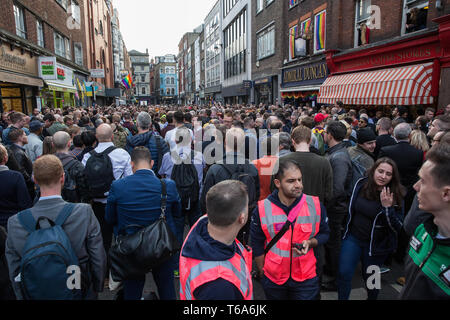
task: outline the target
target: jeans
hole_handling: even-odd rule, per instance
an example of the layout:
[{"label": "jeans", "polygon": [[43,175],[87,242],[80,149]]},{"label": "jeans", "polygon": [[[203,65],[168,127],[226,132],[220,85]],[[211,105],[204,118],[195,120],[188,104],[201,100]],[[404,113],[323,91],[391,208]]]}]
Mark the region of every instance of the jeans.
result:
[{"label": "jeans", "polygon": [[[157,288],[160,301],[161,300],[176,300],[176,295],[174,281],[174,259],[173,257],[158,267],[153,269],[152,272]],[[145,274],[140,279],[132,280],[127,280],[123,281],[124,300],[141,300],[144,286],[145,284]]]},{"label": "jeans", "polygon": [[338,291],[338,300],[348,300],[350,295],[352,280],[354,273],[359,261],[361,261],[362,267],[362,276],[364,280],[364,284],[368,293],[368,300],[376,300],[380,289],[371,289],[367,288],[367,280],[369,276],[373,275],[373,272],[368,274],[366,269],[370,266],[374,265],[380,267],[384,263],[388,256],[389,255],[373,256],[369,256],[369,243],[360,241],[350,233],[343,241],[340,255],[338,279],[337,283]]},{"label": "jeans", "polygon": [[324,268],[324,273],[333,278],[333,282],[336,279],[338,271],[339,259],[341,247],[341,241],[343,233],[343,225],[345,221],[347,214],[329,214],[328,217],[328,223],[330,230],[330,234],[329,239],[325,245],[325,256],[326,262]]},{"label": "jeans", "polygon": [[264,275],[261,282],[266,296],[266,300],[316,300],[319,294],[320,290],[319,280],[318,276],[301,282],[294,281],[293,279],[289,279],[286,283],[282,285],[278,285],[274,283]]}]

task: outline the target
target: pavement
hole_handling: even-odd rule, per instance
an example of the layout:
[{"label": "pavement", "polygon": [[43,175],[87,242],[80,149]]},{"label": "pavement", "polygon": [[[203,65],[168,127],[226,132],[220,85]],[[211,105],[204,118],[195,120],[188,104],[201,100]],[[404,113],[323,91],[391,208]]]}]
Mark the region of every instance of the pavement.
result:
[{"label": "pavement", "polygon": [[[377,300],[397,300],[402,287],[396,283],[396,279],[403,275],[403,266],[400,265],[393,261],[389,272],[381,274],[381,289]],[[350,296],[350,300],[367,300],[367,294],[361,274],[361,268],[359,265],[355,272],[352,283],[352,290]],[[147,298],[154,292],[158,292],[152,276],[150,272],[146,277],[146,283],[143,292],[143,296]],[[266,300],[265,295],[262,287],[259,281],[255,280],[253,281],[254,289],[254,300]],[[118,290],[112,291],[105,289],[103,293],[99,294],[99,300],[113,300]],[[337,300],[337,292],[329,292],[321,291],[321,300]],[[179,299],[179,279],[175,279],[174,284],[177,295],[177,299]]]}]

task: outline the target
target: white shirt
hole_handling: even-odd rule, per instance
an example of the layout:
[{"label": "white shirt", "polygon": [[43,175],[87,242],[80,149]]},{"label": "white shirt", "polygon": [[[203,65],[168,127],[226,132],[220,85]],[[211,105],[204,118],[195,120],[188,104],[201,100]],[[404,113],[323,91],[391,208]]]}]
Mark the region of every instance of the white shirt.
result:
[{"label": "white shirt", "polygon": [[[165,138],[164,140],[169,144],[170,148],[170,150],[172,150],[176,148],[176,143],[175,139],[176,137],[176,133],[178,128],[174,128],[166,133]],[[194,141],[194,135],[192,130],[190,129],[188,129],[190,133],[192,141]]]},{"label": "white shirt", "polygon": [[[133,174],[131,164],[131,157],[126,150],[119,148],[114,149],[109,155],[112,164],[113,170],[114,179],[117,180],[129,176]],[[104,151],[108,148],[115,145],[111,142],[105,142],[103,143],[99,143],[95,150],[98,154]],[[87,162],[90,157],[90,153],[86,153],[83,158],[82,163],[85,167]],[[106,198],[104,199],[94,199],[95,202],[100,202],[106,204],[107,200]],[[106,197],[110,193],[104,193]]]}]

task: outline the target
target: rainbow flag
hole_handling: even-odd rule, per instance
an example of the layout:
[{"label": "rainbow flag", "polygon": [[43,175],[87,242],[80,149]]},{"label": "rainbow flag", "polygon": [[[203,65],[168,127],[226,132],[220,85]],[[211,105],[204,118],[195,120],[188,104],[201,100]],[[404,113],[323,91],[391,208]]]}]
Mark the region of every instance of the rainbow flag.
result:
[{"label": "rainbow flag", "polygon": [[298,24],[290,29],[289,38],[289,48],[290,60],[292,60],[295,56],[295,39],[297,34],[298,26]]},{"label": "rainbow flag", "polygon": [[289,0],[290,5],[289,6],[290,8],[297,4],[298,2],[298,0]]},{"label": "rainbow flag", "polygon": [[130,89],[133,85],[132,78],[130,74],[129,74],[122,80],[122,84],[128,89]]},{"label": "rainbow flag", "polygon": [[316,47],[316,51],[320,51],[325,49],[325,43],[326,23],[326,13],[324,10],[323,12],[315,16],[315,27]]},{"label": "rainbow flag", "polygon": [[306,20],[302,22],[301,23],[301,34],[304,34],[308,32],[311,26],[311,19],[307,19],[309,20]]}]

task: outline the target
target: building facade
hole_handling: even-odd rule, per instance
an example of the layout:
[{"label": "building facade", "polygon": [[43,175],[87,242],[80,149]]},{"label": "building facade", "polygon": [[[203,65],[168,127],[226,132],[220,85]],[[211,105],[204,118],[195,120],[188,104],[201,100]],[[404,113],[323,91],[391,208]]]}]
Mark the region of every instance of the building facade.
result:
[{"label": "building facade", "polygon": [[186,32],[183,36],[178,45],[179,49],[177,57],[177,63],[178,67],[177,71],[179,84],[178,87],[179,89],[178,104],[190,104],[194,103],[195,99],[195,41],[199,36],[200,32]]},{"label": "building facade", "polygon": [[168,54],[164,56],[155,57],[154,71],[155,91],[156,104],[176,104],[178,100],[178,79],[176,70],[177,64],[175,55]]},{"label": "building facade", "polygon": [[206,104],[210,105],[213,103],[218,102],[223,103],[223,98],[221,93],[222,87],[221,77],[223,61],[222,62],[221,47],[223,42],[222,35],[221,20],[220,0],[218,0],[205,19],[204,41],[205,45],[204,56],[205,54],[205,100]]},{"label": "building facade", "polygon": [[223,40],[222,47],[223,62],[222,87],[222,95],[226,104],[251,103],[253,100],[251,88],[252,88],[251,74],[252,70],[251,64],[252,46],[251,48],[252,5],[252,1],[248,0],[221,0],[221,8]]},{"label": "building facade", "polygon": [[129,54],[132,66],[133,74],[133,78],[134,90],[133,88],[134,97],[140,105],[149,105],[151,102],[150,79],[150,63],[148,49],[146,49],[146,53],[142,53],[135,50],[130,51]]}]

